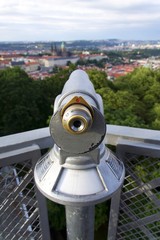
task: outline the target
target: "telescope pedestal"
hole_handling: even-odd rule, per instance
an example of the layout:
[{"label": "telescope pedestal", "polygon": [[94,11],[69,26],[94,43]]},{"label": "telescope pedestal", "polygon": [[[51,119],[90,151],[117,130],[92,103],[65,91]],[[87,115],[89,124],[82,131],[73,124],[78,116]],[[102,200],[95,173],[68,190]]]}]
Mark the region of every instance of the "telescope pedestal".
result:
[{"label": "telescope pedestal", "polygon": [[94,238],[94,217],[95,207],[93,206],[79,207],[67,206],[65,207],[66,211],[66,218],[67,236],[67,240],[93,240]]}]

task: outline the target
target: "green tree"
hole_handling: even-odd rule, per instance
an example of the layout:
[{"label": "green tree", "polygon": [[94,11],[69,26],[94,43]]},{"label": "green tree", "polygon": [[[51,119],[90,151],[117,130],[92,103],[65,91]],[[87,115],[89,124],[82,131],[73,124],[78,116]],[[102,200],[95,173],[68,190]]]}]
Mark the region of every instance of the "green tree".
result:
[{"label": "green tree", "polygon": [[52,110],[51,105],[53,105],[54,100],[56,96],[60,93],[65,82],[70,74],[68,70],[64,70],[54,76],[43,81],[35,81],[30,78],[24,71],[19,68],[14,68],[12,69],[6,69],[0,71],[0,110],[0,136],[29,130],[43,127],[47,126],[47,122],[48,116],[52,114]]},{"label": "green tree", "polygon": [[66,224],[65,219],[65,210],[64,206],[61,205],[53,202],[53,201],[48,200],[47,202],[48,208],[48,212],[50,223],[50,225],[54,230],[59,231],[64,229]]},{"label": "green tree", "polygon": [[107,76],[105,72],[96,70],[97,69],[90,69],[92,70],[88,70],[87,72],[89,76],[89,77],[93,84],[95,89],[96,89],[96,90],[107,86]]},{"label": "green tree", "polygon": [[0,135],[3,135],[13,133],[20,131],[24,131],[29,129],[33,129],[36,123],[37,128],[41,126],[38,109],[36,104],[35,97],[35,87],[33,82],[26,73],[18,68],[12,69],[7,69],[0,72],[0,110],[1,108],[0,115],[0,124],[1,128],[0,131]]},{"label": "green tree", "polygon": [[155,103],[153,109],[152,114],[153,112],[154,120],[152,122],[152,128],[155,129],[160,129],[160,103]]},{"label": "green tree", "polygon": [[159,129],[159,124],[157,124],[158,118],[155,125],[156,111],[154,111],[154,104],[160,102],[160,97],[159,92],[160,90],[159,71],[154,71],[150,69],[144,68],[139,68],[137,69],[131,73],[123,77],[118,78],[114,83],[116,90],[116,95],[119,94],[119,90],[124,91],[128,91],[128,92],[132,97],[128,103],[128,108],[132,105],[133,101],[136,104],[133,113],[135,117],[138,117],[138,121],[139,127],[154,128]]},{"label": "green tree", "polygon": [[108,88],[103,88],[97,91],[102,96],[104,104],[104,111],[106,122],[109,124],[122,125],[126,126],[139,127],[143,127],[145,126],[144,122],[140,117],[136,115],[137,107],[138,104],[139,106],[139,102],[136,96],[135,96],[128,91],[124,91],[120,90],[116,92]]}]

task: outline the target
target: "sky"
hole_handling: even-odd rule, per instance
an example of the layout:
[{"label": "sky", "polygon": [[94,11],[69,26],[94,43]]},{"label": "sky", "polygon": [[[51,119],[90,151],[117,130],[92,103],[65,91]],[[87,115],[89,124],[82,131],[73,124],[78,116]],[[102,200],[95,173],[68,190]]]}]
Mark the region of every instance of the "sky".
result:
[{"label": "sky", "polygon": [[160,40],[160,0],[0,0],[0,41],[61,41],[84,40],[99,40],[115,38],[123,40]]}]

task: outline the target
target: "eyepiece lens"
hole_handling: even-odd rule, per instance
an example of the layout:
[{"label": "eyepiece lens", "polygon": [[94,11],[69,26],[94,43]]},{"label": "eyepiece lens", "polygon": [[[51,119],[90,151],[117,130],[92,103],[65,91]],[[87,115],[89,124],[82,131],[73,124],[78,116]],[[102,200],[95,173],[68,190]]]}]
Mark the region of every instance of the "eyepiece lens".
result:
[{"label": "eyepiece lens", "polygon": [[74,105],[69,106],[65,111],[62,117],[63,127],[69,132],[73,134],[80,134],[86,132],[91,125],[92,123],[92,116],[89,110],[89,109],[82,105],[78,104],[74,104]]},{"label": "eyepiece lens", "polygon": [[80,120],[76,120],[76,122],[75,120],[73,124],[75,128],[79,128],[81,125],[81,121]]},{"label": "eyepiece lens", "polygon": [[69,123],[71,130],[72,128],[72,131],[77,133],[83,131],[84,127],[85,127],[84,122],[80,119],[74,119],[73,121],[73,118],[70,122],[70,125]]}]

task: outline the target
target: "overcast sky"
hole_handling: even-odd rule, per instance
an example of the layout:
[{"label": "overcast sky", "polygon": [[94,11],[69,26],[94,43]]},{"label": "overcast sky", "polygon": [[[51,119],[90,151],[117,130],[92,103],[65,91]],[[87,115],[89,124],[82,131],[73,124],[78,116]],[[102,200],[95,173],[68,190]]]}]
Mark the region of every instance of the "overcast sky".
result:
[{"label": "overcast sky", "polygon": [[0,0],[0,41],[37,41],[41,40],[48,41],[57,41],[78,40],[83,39],[90,40],[115,38],[127,40],[133,39],[146,40],[160,40],[160,0]]}]

